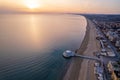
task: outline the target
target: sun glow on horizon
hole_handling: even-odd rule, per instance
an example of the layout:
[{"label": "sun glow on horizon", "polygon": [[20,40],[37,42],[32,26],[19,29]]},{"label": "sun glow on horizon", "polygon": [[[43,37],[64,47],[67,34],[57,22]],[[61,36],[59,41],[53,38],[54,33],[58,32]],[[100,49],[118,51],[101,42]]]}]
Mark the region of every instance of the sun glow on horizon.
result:
[{"label": "sun glow on horizon", "polygon": [[[22,12],[31,12],[35,13],[40,12],[55,12],[62,13],[60,12],[67,13],[91,13],[106,14],[110,13],[111,14],[120,14],[120,4],[119,6],[120,0],[109,0],[109,3],[108,0],[0,0],[0,13],[19,12],[17,13]],[[95,3],[97,4],[94,4]],[[101,6],[102,5],[104,6]]]},{"label": "sun glow on horizon", "polygon": [[27,8],[32,9],[40,8],[42,4],[41,5],[39,1],[39,4],[37,1],[33,0],[26,0],[25,3],[24,3]]}]

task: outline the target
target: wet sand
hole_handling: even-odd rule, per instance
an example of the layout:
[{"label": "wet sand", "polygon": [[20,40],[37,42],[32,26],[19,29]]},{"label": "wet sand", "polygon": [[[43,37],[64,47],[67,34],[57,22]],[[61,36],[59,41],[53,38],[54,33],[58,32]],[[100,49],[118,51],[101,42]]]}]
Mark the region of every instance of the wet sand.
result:
[{"label": "wet sand", "polygon": [[[73,59],[65,75],[63,80],[96,80],[96,78],[94,74],[94,69],[92,68],[94,68],[93,64],[94,66],[94,61],[90,60],[83,59],[85,60],[78,58],[71,58]],[[77,52],[77,54],[80,54],[89,56],[93,56],[93,52],[98,51],[99,51],[100,47],[98,41],[96,39],[96,31],[95,26],[88,18],[87,21],[87,25],[86,30],[87,28],[85,37],[80,47]]]}]

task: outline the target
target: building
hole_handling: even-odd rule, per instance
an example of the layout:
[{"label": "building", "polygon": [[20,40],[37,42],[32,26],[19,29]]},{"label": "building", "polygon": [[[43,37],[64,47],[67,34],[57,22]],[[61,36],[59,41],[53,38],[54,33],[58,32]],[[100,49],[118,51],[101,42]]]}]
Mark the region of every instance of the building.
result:
[{"label": "building", "polygon": [[116,47],[120,47],[120,40],[117,40],[115,44]]},{"label": "building", "polygon": [[120,80],[120,62],[110,61],[109,61],[108,65],[107,65],[109,73],[111,73],[111,76],[112,80]]},{"label": "building", "polygon": [[115,42],[117,40],[118,36],[115,32],[109,31],[108,31],[106,35],[110,41]]}]

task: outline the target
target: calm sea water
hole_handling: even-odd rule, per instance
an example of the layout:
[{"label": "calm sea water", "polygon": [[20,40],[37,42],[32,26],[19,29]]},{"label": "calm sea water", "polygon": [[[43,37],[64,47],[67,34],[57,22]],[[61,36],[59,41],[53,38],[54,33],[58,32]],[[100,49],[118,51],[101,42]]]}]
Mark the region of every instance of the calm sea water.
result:
[{"label": "calm sea water", "polygon": [[21,14],[7,15],[2,15],[4,14],[0,15],[0,80],[57,80],[61,79],[61,73],[62,75],[66,66],[66,64],[71,60],[67,60],[62,57],[62,54],[66,49],[75,50],[80,47],[80,45],[84,37],[86,29],[86,24],[87,26],[86,20],[83,16],[77,15],[51,15],[43,14],[35,15],[27,14],[23,15]]}]

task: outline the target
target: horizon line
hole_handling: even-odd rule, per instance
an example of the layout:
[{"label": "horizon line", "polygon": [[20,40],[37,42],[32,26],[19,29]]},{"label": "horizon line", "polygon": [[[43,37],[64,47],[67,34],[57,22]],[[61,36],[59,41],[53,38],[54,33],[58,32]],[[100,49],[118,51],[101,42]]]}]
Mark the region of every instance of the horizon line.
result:
[{"label": "horizon line", "polygon": [[83,15],[120,15],[120,13],[87,13],[73,12],[0,12],[0,14],[70,14]]}]

